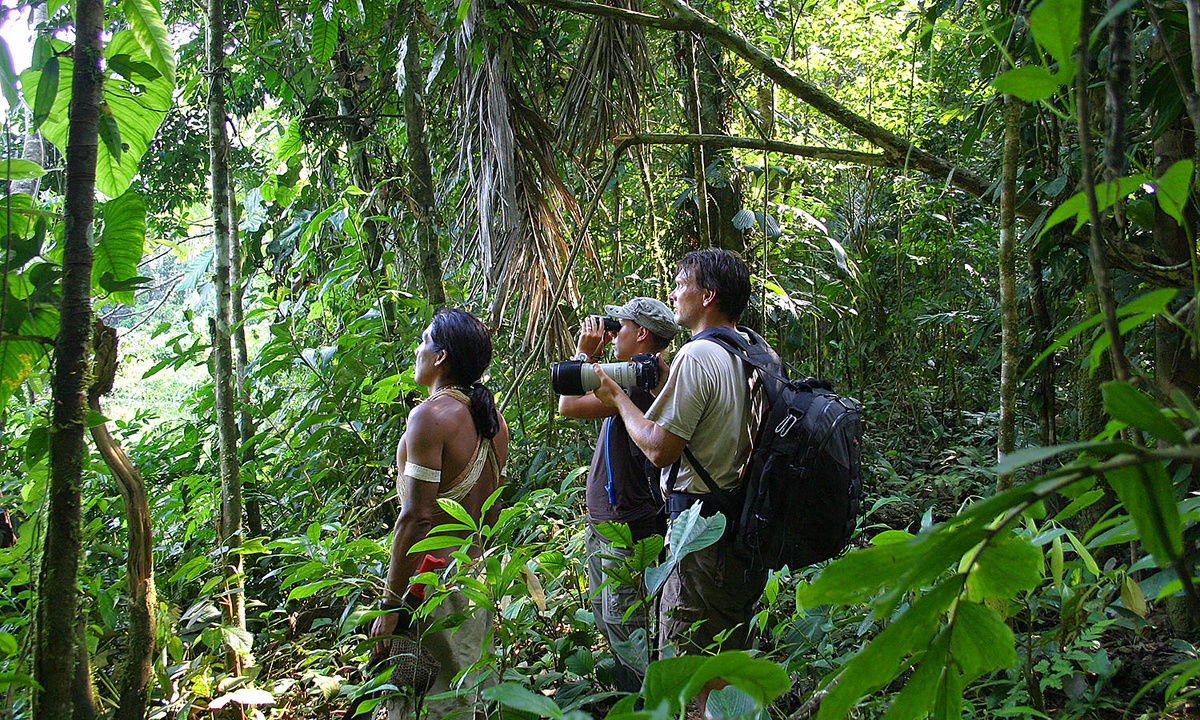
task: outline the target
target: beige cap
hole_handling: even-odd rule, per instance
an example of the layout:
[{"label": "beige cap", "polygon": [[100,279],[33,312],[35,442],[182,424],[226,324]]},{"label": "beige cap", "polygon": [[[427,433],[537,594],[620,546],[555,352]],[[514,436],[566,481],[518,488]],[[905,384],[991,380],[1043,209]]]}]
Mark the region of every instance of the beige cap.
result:
[{"label": "beige cap", "polygon": [[674,314],[666,304],[656,299],[645,297],[635,297],[622,306],[606,305],[605,310],[606,314],[618,319],[627,319],[648,330],[653,334],[665,340],[672,340],[680,329],[674,318]]}]

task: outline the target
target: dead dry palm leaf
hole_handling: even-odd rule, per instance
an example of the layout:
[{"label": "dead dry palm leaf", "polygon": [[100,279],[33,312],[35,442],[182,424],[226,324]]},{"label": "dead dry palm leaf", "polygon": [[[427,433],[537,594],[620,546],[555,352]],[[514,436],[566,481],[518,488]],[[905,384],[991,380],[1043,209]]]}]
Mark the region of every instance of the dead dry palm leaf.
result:
[{"label": "dead dry palm leaf", "polygon": [[[493,32],[477,22],[479,10],[477,2],[468,12],[456,43],[461,69],[458,80],[462,99],[459,122],[461,134],[457,156],[459,174],[467,184],[458,207],[459,225],[463,230],[458,250],[472,269],[471,286],[493,294],[490,323],[497,328],[507,316],[527,317],[521,346],[532,349],[542,335],[548,336],[547,353],[560,354],[570,342],[569,330],[560,308],[553,306],[553,295],[570,250],[564,231],[568,214],[578,225],[579,211],[575,198],[563,181],[553,154],[555,133],[532,106],[525,102],[512,75],[512,44],[509,37],[487,37],[479,33]],[[477,50],[481,60],[474,62]]]}]

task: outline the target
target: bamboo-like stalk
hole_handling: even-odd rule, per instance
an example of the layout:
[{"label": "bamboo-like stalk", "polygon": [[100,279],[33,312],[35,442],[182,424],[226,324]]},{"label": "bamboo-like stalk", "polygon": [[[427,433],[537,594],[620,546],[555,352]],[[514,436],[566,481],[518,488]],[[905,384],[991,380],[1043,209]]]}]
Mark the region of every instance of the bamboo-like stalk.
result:
[{"label": "bamboo-like stalk", "polygon": [[[1020,328],[1017,307],[1015,259],[1016,253],[1016,176],[1020,153],[1020,122],[1022,103],[1014,96],[1008,94],[1005,98],[1005,115],[1004,151],[1001,178],[999,272],[1002,350],[1000,393],[1000,418],[998,432],[998,455],[1001,460],[1015,449],[1016,400],[1020,358],[1019,343]],[[1012,474],[1001,474],[997,481],[997,491],[1012,487]]]},{"label": "bamboo-like stalk", "polygon": [[[221,505],[219,542],[224,550],[222,565],[226,578],[224,598],[226,623],[245,629],[245,609],[242,557],[241,553],[243,510],[238,452],[238,434],[234,408],[235,386],[232,345],[231,239],[230,234],[228,144],[226,121],[224,50],[226,27],[224,0],[209,0],[207,51],[208,109],[213,212],[216,303],[216,315],[210,319],[213,348],[214,408],[218,433],[218,453],[221,482]],[[230,650],[231,671],[240,672],[240,658],[237,652]]]}]

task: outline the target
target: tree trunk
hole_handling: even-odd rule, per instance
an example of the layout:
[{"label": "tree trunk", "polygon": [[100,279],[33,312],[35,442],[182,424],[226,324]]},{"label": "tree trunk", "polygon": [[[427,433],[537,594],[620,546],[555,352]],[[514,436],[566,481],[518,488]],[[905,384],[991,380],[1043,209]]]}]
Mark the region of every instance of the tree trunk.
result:
[{"label": "tree trunk", "polygon": [[438,238],[433,223],[433,215],[436,211],[432,175],[425,135],[424,78],[422,71],[418,26],[415,4],[410,7],[404,62],[405,83],[403,97],[411,179],[411,193],[416,209],[416,242],[420,272],[428,301],[435,308],[445,304],[445,290],[442,278],[443,271]]},{"label": "tree trunk", "polygon": [[[732,160],[728,150],[714,150],[702,144],[690,145],[689,157],[696,180],[697,196],[697,234],[703,246],[711,245],[740,252],[745,250],[745,235],[733,225],[733,218],[742,207],[740,186],[730,168]],[[688,126],[693,134],[728,135],[727,110],[731,90],[724,73],[724,49],[721,44],[710,38],[688,34],[683,43],[683,86],[688,88],[683,105]],[[720,12],[714,18],[719,22],[728,21],[728,12]]]},{"label": "tree trunk", "polygon": [[[1045,448],[1058,443],[1056,421],[1057,412],[1056,401],[1055,376],[1057,354],[1052,352],[1042,362],[1038,369],[1037,386],[1035,395],[1039,437],[1039,444]],[[1030,313],[1034,328],[1034,352],[1039,354],[1053,343],[1053,322],[1047,306],[1042,260],[1031,252],[1028,257],[1028,273],[1030,288]]]},{"label": "tree trunk", "polygon": [[92,330],[90,292],[93,255],[90,243],[94,209],[95,176],[102,77],[99,62],[103,52],[100,35],[104,17],[104,5],[96,0],[76,0],[74,64],[66,157],[67,182],[63,208],[64,230],[62,295],[59,326],[54,355],[52,428],[50,436],[45,540],[39,572],[34,655],[34,677],[41,690],[34,692],[32,717],[39,719],[71,718],[76,652],[87,652],[78,646],[75,629],[79,604],[77,581],[81,544],[81,492],[85,420],[87,409],[86,391]]},{"label": "tree trunk", "polygon": [[1079,148],[1082,170],[1082,183],[1090,218],[1088,255],[1103,318],[1103,326],[1110,339],[1110,355],[1116,378],[1122,381],[1129,380],[1130,366],[1124,351],[1124,341],[1119,329],[1115,302],[1106,261],[1106,245],[1102,232],[1103,225],[1096,193],[1094,164],[1091,145],[1091,117],[1089,93],[1090,56],[1089,52],[1090,30],[1088,9],[1085,4],[1077,46],[1078,66],[1076,81],[1076,93]]},{"label": "tree trunk", "polygon": [[[1020,135],[1021,103],[1015,96],[1009,95],[1005,97],[1005,140],[1001,182],[999,270],[1002,349],[998,456],[1001,460],[1015,449],[1015,431],[1017,380],[1020,372],[1019,341],[1020,330],[1017,309],[1015,260],[1016,230],[1016,174],[1020,153]],[[1002,475],[998,477],[997,490],[1004,490],[1012,485],[1012,475]]]},{"label": "tree trunk", "polygon": [[[213,342],[213,365],[219,464],[221,479],[220,545],[226,549],[222,564],[226,577],[226,623],[245,629],[245,609],[242,573],[243,565],[242,556],[237,552],[242,540],[242,505],[237,430],[234,404],[235,388],[231,339],[232,311],[228,152],[224,87],[226,72],[224,65],[225,24],[224,0],[210,0],[208,23],[208,53],[210,162],[212,177],[216,303],[216,317],[209,319]],[[231,651],[231,672],[238,672],[241,659]]]}]

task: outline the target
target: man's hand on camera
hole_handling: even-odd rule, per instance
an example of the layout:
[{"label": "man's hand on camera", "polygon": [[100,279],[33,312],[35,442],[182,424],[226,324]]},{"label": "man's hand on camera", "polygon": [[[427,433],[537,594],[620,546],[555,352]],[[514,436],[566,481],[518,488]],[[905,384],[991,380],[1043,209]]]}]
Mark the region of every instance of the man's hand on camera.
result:
[{"label": "man's hand on camera", "polygon": [[655,388],[651,389],[651,394],[657,397],[665,385],[669,374],[669,367],[662,357],[662,352],[656,353],[658,367],[658,382]]},{"label": "man's hand on camera", "polygon": [[617,396],[625,394],[620,386],[606,374],[604,372],[600,364],[593,364],[593,368],[599,380],[599,386],[595,389],[594,393],[597,398],[606,405],[617,407]]}]

